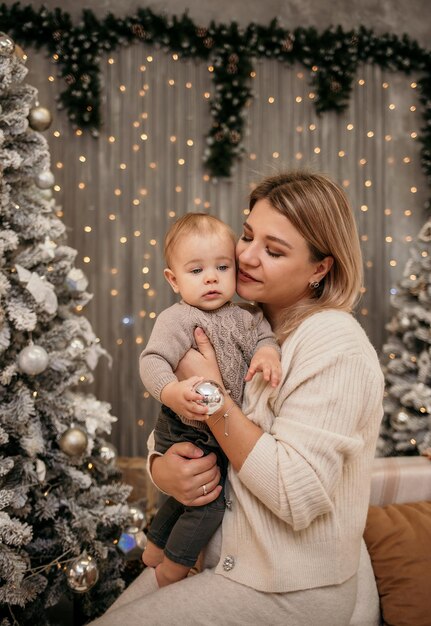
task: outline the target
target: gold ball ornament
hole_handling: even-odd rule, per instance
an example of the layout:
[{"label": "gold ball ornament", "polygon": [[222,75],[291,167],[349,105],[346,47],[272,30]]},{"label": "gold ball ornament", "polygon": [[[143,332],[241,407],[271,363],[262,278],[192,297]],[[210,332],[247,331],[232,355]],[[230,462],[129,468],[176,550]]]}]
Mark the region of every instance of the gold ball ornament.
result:
[{"label": "gold ball ornament", "polygon": [[13,54],[15,50],[15,44],[11,37],[10,37],[6,34],[2,32],[0,32],[0,55],[3,56],[9,56]]},{"label": "gold ball ornament", "polygon": [[49,128],[52,122],[52,117],[51,113],[47,108],[40,106],[35,106],[30,110],[28,118],[29,124],[32,129],[41,132]]},{"label": "gold ball ornament", "polygon": [[72,590],[78,593],[87,593],[97,582],[99,577],[99,573],[97,565],[93,558],[84,551],[83,553],[68,566],[66,571],[67,583]]},{"label": "gold ball ornament", "polygon": [[88,437],[86,432],[80,428],[74,427],[70,427],[61,435],[59,442],[60,449],[69,456],[77,456],[82,454],[86,449],[88,442]]},{"label": "gold ball ornament", "polygon": [[32,344],[21,350],[18,356],[18,366],[21,371],[22,372],[29,375],[37,375],[44,371],[48,365],[49,359],[47,352],[40,346]]},{"label": "gold ball ornament", "polygon": [[25,63],[27,61],[28,57],[24,50],[17,44],[15,44],[15,48],[14,52],[15,56]]}]

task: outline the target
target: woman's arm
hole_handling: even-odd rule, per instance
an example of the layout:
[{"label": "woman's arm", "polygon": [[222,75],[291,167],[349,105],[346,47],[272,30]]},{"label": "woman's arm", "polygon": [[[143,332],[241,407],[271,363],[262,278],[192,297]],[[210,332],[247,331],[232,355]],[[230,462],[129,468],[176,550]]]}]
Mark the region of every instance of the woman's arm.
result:
[{"label": "woman's arm", "polygon": [[[206,422],[210,428],[235,470],[239,471],[250,452],[263,433],[262,429],[248,419],[241,410],[227,395],[225,403],[222,408],[207,418]],[[195,339],[200,352],[191,349],[180,362],[176,375],[180,378],[188,378],[197,372],[206,379],[214,380],[224,387],[213,347],[202,329],[198,328],[195,331]],[[227,420],[222,416],[229,410]],[[228,428],[229,435],[225,436],[225,427]]]}]

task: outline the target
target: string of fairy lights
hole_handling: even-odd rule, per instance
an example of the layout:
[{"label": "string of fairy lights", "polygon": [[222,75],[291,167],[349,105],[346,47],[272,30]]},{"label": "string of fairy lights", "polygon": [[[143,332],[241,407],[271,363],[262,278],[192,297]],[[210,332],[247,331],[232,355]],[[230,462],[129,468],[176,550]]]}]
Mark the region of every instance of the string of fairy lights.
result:
[{"label": "string of fairy lights", "polygon": [[[128,60],[129,73],[125,72],[122,59],[133,51],[123,50],[107,57],[105,69],[110,111],[115,110],[122,123],[107,120],[96,141],[79,128],[73,129],[59,113],[48,131],[55,182],[53,190],[62,208],[59,213],[71,227],[69,244],[77,248],[96,301],[104,301],[114,322],[109,339],[103,337],[103,344],[114,356],[114,363],[133,350],[139,354],[159,311],[171,303],[169,289],[164,283],[162,253],[163,236],[172,221],[187,210],[204,210],[229,220],[238,233],[245,213],[245,191],[258,181],[263,167],[281,167],[288,161],[290,165],[324,164],[326,170],[333,172],[355,201],[366,270],[363,305],[359,312],[365,326],[374,302],[366,300],[376,269],[373,226],[377,209],[382,215],[383,224],[377,244],[382,248],[386,266],[378,271],[388,272],[388,297],[409,247],[419,229],[425,191],[421,185],[418,138],[420,119],[417,108],[417,83],[403,76],[397,87],[394,77],[375,77],[367,67],[356,79],[354,89],[357,103],[376,93],[384,104],[361,120],[357,110],[349,109],[344,114],[318,116],[313,107],[314,96],[308,71],[271,66],[270,62],[259,63],[251,75],[255,96],[247,109],[245,153],[230,181],[215,181],[202,169],[202,153],[205,149],[204,129],[208,122],[206,103],[212,97],[211,64],[203,64],[189,77],[178,55],[148,48],[144,55]],[[406,181],[400,195],[400,185],[384,205],[375,206],[374,193],[381,183],[373,169],[376,163],[376,150],[388,171],[387,178],[396,177]],[[39,87],[39,100],[50,107],[58,91],[54,57],[52,66],[45,62],[43,76],[34,74],[28,79]],[[103,180],[104,203],[97,204],[100,180],[93,177],[100,153],[112,166]],[[178,107],[192,118],[188,123],[170,119]],[[97,240],[110,250],[109,257],[99,258]],[[140,297],[131,297],[124,286],[128,280]],[[228,213],[222,202],[227,193],[233,198]],[[137,427],[145,427],[146,421],[135,411]],[[96,316],[92,322],[98,332],[104,321]],[[378,127],[371,122],[380,117],[385,121]],[[162,115],[160,102],[165,102],[166,116]],[[141,389],[138,395],[148,399],[148,393]]]}]

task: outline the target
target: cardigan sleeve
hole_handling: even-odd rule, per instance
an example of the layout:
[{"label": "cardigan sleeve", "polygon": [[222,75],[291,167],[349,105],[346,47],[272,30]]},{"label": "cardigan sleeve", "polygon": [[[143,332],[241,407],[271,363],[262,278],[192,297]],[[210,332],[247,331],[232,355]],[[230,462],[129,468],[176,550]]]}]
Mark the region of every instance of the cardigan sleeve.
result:
[{"label": "cardigan sleeve", "polygon": [[238,474],[239,479],[268,509],[296,530],[305,529],[318,516],[329,513],[333,510],[333,495],[345,465],[362,452],[364,445],[364,433],[370,420],[374,421],[373,432],[377,432],[382,415],[383,378],[362,353],[339,353],[325,355],[310,368],[304,367],[284,383],[286,392],[277,408],[270,432],[263,433],[248,456]]},{"label": "cardigan sleeve", "polygon": [[160,401],[160,395],[164,387],[169,383],[177,380],[174,373],[180,360],[193,344],[193,330],[189,322],[188,309],[185,305],[175,305],[162,312],[158,316],[147,344],[140,356],[139,365],[141,381],[154,398]]}]

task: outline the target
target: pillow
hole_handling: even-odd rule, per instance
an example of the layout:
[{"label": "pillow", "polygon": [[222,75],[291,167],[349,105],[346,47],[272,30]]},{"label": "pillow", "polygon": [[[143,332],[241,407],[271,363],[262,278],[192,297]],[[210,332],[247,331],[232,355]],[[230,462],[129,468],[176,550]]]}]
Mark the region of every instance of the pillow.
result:
[{"label": "pillow", "polygon": [[370,506],[364,536],[371,559],[378,589],[384,623],[390,626],[430,626],[431,622],[431,502],[416,502],[401,504],[392,504],[384,507]]}]

